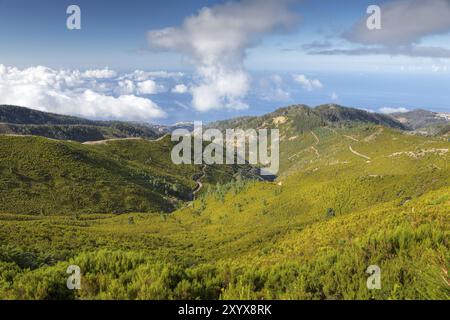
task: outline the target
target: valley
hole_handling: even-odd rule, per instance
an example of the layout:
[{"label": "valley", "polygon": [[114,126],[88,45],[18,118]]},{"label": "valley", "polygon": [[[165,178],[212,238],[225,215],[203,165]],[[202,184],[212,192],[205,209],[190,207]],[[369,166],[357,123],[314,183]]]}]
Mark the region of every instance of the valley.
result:
[{"label": "valley", "polygon": [[[450,223],[450,143],[445,136],[425,136],[413,134],[394,119],[353,109],[330,105],[316,108],[297,106],[282,108],[268,115],[228,120],[210,125],[219,128],[278,128],[280,132],[280,171],[275,181],[263,181],[247,166],[229,166],[175,165],[169,160],[172,144],[168,135],[157,140],[135,139],[110,140],[86,144],[35,137],[0,136],[1,201],[0,216],[0,298],[7,299],[449,299]],[[79,265],[82,271],[82,290],[70,291],[65,287],[66,267],[71,264]],[[382,290],[367,290],[365,269],[370,265],[379,265],[382,271]]]}]

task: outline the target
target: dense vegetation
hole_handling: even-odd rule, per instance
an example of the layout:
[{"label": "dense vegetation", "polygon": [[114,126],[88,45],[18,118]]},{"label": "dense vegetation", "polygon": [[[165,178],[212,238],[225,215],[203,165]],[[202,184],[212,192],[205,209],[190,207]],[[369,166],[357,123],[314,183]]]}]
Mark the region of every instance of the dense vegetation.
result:
[{"label": "dense vegetation", "polygon": [[[38,137],[22,137],[0,136],[0,212],[11,213],[42,214],[119,213],[138,211],[143,212],[171,211],[182,201],[191,200],[196,185],[194,178],[202,174],[202,166],[189,165],[177,166],[170,161],[170,152],[173,145],[169,137],[156,141],[138,139],[132,140],[118,140],[85,145],[74,142],[57,141]],[[226,182],[235,179],[235,175],[239,175],[240,168],[232,166],[217,166],[208,168],[204,183]]]},{"label": "dense vegetation", "polygon": [[[53,193],[64,199],[67,191],[57,183],[63,173],[92,178],[95,188],[107,196],[113,190],[104,188],[113,186],[119,191],[112,197],[121,201],[135,172],[163,178],[193,188],[192,175],[202,171],[200,167],[174,167],[167,159],[171,141],[122,140],[90,145],[27,137],[4,137],[0,139],[2,177],[7,176],[10,184],[1,184],[3,210],[0,214],[0,298],[9,299],[353,299],[450,299],[449,263],[450,259],[450,143],[439,138],[414,136],[370,121],[327,120],[305,108],[291,108],[260,118],[242,118],[233,122],[237,127],[246,124],[280,128],[281,137],[281,171],[276,181],[272,182],[239,179],[239,167],[206,167],[205,187],[195,201],[178,202],[178,209],[170,214],[157,207],[116,215],[96,210],[96,203],[82,204],[79,208],[93,208],[89,214],[72,210],[56,212],[64,204],[56,202],[52,216],[32,211],[18,213],[35,199]],[[73,291],[66,289],[66,269],[71,263],[80,266],[82,274],[82,289]],[[382,274],[382,290],[368,290],[366,268],[374,264],[380,266]],[[163,199],[160,189],[145,184],[142,192],[151,190]],[[78,184],[73,193],[80,192],[80,202],[89,197]],[[114,184],[95,185],[100,179],[116,179]],[[25,196],[36,184],[42,188]],[[41,202],[51,205],[56,199]],[[140,199],[136,203],[154,203]],[[72,180],[63,180],[69,186]]]},{"label": "dense vegetation", "polygon": [[0,105],[0,134],[21,135],[32,135],[41,136],[53,139],[64,140],[71,140],[80,142],[93,141],[115,138],[140,137],[145,138],[154,138],[162,135],[157,128],[149,125],[143,125],[134,123],[115,121],[93,121],[81,118],[74,117],[43,112],[21,107],[5,105]]}]

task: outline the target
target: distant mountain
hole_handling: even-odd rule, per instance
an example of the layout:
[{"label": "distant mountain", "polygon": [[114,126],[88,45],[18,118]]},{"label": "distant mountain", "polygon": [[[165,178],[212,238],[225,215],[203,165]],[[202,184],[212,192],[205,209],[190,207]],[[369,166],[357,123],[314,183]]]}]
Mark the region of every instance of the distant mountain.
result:
[{"label": "distant mountain", "polygon": [[[419,109],[404,113],[396,113],[389,115],[374,113],[359,109],[346,107],[334,104],[329,104],[312,107],[300,104],[281,108],[262,116],[245,116],[211,123],[206,126],[222,129],[231,128],[259,128],[275,126],[288,122],[295,132],[301,132],[317,127],[329,126],[336,127],[346,127],[361,124],[367,124],[380,125],[394,129],[423,131],[428,134],[441,134],[450,123],[450,113],[440,113]],[[106,140],[107,139],[137,137],[155,139],[176,129],[182,129],[193,130],[193,122],[182,122],[171,125],[165,125],[118,121],[96,121],[76,117],[44,112],[16,106],[0,105],[0,134],[21,135],[35,135],[60,140],[71,140],[80,142]]]},{"label": "distant mountain", "polygon": [[86,119],[70,116],[62,115],[51,113],[39,111],[23,107],[8,105],[0,105],[0,122],[5,123],[17,124],[21,124],[48,125],[99,125],[99,122],[91,121]]},{"label": "distant mountain", "polygon": [[395,113],[390,115],[403,124],[409,127],[414,130],[425,129],[432,127],[450,124],[450,114],[443,113],[439,113],[421,109],[418,109],[403,113]]},{"label": "distant mountain", "polygon": [[0,105],[0,134],[23,135],[35,135],[60,140],[72,140],[80,142],[101,140],[113,138],[126,138],[130,137],[157,138],[163,134],[157,128],[147,124],[139,124],[130,122],[116,121],[94,121],[76,117],[38,111],[22,107],[6,105]]},{"label": "distant mountain", "polygon": [[180,122],[172,125],[153,125],[151,126],[159,131],[157,132],[164,133],[162,134],[170,133],[177,129],[185,129],[189,131],[189,132],[193,131],[194,126],[193,122]]},{"label": "distant mountain", "polygon": [[393,118],[387,115],[373,113],[358,109],[345,107],[333,104],[328,104],[312,108],[305,105],[294,105],[278,109],[271,113],[257,117],[241,117],[228,120],[211,123],[208,127],[227,128],[232,128],[236,127],[245,128],[253,128],[277,126],[286,123],[293,127],[295,131],[301,132],[305,130],[309,130],[316,127],[332,126],[333,127],[340,127],[359,124],[368,124],[381,125],[396,129],[409,130],[408,126]]}]

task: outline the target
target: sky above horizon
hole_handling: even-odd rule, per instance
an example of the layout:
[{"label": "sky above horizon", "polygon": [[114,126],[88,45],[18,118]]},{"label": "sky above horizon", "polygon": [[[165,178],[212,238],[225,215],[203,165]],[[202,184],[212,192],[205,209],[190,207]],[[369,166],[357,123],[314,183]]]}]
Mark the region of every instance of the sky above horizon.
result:
[{"label": "sky above horizon", "polygon": [[[231,1],[205,0],[182,1],[168,0],[162,1],[52,0],[0,0],[0,104],[14,104],[41,110],[96,119],[115,119],[165,123],[199,120],[208,121],[243,115],[259,115],[286,105],[303,103],[310,105],[333,103],[379,112],[403,111],[418,108],[450,113],[450,0],[333,1],[329,0],[253,0]],[[81,10],[81,30],[69,30],[66,25],[68,5],[77,4]],[[371,4],[381,7],[381,30],[370,30],[365,23],[371,14],[366,11]]]}]

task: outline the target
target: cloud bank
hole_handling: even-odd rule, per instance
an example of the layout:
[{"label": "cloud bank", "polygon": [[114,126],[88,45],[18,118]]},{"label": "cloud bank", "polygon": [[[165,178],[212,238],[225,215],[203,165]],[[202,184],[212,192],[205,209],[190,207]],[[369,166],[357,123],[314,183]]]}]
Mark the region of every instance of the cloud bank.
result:
[{"label": "cloud bank", "polygon": [[95,119],[114,119],[148,121],[165,116],[165,112],[155,103],[149,99],[137,95],[154,93],[160,88],[155,82],[147,77],[141,77],[139,82],[133,79],[133,74],[122,76],[120,81],[117,77],[117,72],[108,69],[98,70],[89,70],[82,72],[78,70],[56,70],[40,66],[22,69],[0,65],[0,104],[7,104],[23,106],[42,111],[73,115]]},{"label": "cloud bank", "polygon": [[248,107],[243,100],[248,92],[250,85],[250,78],[243,65],[246,50],[256,44],[262,36],[270,33],[279,28],[285,28],[291,26],[296,20],[294,15],[288,11],[289,0],[269,0],[265,1],[251,0],[245,0],[241,2],[231,2],[209,8],[205,7],[195,15],[186,18],[180,27],[173,27],[157,30],[153,30],[148,33],[148,40],[151,48],[178,52],[189,58],[196,68],[195,85],[190,88],[193,107],[200,111],[205,111],[224,108],[239,109]]},{"label": "cloud bank", "polygon": [[405,113],[409,111],[408,109],[402,107],[396,108],[386,107],[382,107],[384,108],[380,108],[379,111],[384,114],[401,113]]}]

